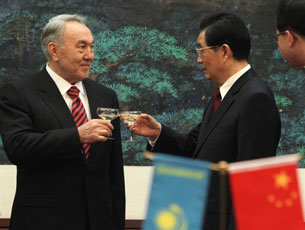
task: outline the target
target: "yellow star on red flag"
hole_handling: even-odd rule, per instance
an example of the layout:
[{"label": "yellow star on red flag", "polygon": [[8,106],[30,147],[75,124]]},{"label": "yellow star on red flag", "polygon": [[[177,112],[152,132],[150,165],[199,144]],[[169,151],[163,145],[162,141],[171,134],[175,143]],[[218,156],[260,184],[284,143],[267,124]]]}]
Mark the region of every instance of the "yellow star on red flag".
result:
[{"label": "yellow star on red flag", "polygon": [[233,163],[229,164],[230,182],[233,198],[236,222],[239,230],[268,230],[272,229],[281,230],[305,230],[305,224],[303,220],[297,172],[298,156],[295,154],[291,155],[281,156]]},{"label": "yellow star on red flag", "polygon": [[277,188],[280,187],[284,189],[287,189],[288,188],[288,184],[291,182],[291,178],[289,177],[285,171],[281,171],[280,173],[275,174],[274,178],[275,180],[275,185]]}]

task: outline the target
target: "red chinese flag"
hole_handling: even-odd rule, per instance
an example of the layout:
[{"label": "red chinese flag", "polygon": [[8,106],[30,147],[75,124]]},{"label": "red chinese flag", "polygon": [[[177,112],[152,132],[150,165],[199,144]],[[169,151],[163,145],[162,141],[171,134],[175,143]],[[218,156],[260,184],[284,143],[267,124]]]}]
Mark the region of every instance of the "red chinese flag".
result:
[{"label": "red chinese flag", "polygon": [[302,213],[300,193],[296,171],[298,158],[297,154],[284,156],[267,158],[255,160],[233,163],[229,165],[229,173],[237,228],[239,230],[305,230],[305,225]]}]

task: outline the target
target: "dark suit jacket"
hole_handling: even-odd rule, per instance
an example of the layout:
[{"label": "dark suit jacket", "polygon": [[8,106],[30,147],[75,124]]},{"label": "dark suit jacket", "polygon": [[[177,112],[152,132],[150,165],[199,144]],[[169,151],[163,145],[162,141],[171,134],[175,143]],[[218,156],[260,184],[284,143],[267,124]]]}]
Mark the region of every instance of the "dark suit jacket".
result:
[{"label": "dark suit jacket", "polygon": [[[169,153],[177,155],[190,157],[217,163],[221,161],[233,162],[271,156],[275,156],[280,134],[280,130],[281,126],[279,114],[271,91],[256,75],[252,69],[251,69],[236,81],[224,98],[211,121],[209,120],[212,104],[211,100],[205,110],[202,121],[188,135],[179,134],[165,126],[162,126],[162,131],[153,151]],[[207,205],[205,223],[205,230],[210,230],[219,229],[220,200],[219,199],[219,174],[213,171],[211,180]],[[227,223],[228,229],[234,229],[234,220],[232,216],[232,207],[231,203],[229,183],[227,183]]]},{"label": "dark suit jacket", "polygon": [[[10,225],[12,230],[84,230],[89,216],[91,230],[124,230],[125,210],[125,195],[119,118],[113,122],[115,128],[113,132],[114,141],[110,140],[93,144],[90,151],[90,156],[87,164],[82,153],[82,145],[79,140],[78,132],[70,112],[64,100],[54,82],[44,69],[38,74],[11,84],[5,84],[0,91],[0,129],[5,150],[11,162],[17,165],[17,188],[13,206]],[[119,107],[115,92],[86,78],[83,82],[87,92],[92,118],[97,118],[96,107]]]}]

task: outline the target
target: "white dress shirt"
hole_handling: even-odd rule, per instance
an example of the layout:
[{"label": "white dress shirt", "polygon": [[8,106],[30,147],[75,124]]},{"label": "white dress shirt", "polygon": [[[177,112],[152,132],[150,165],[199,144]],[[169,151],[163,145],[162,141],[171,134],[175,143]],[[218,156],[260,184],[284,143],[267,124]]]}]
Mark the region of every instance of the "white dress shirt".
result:
[{"label": "white dress shirt", "polygon": [[239,78],[251,68],[251,67],[249,64],[243,68],[239,71],[229,78],[227,80],[219,89],[220,89],[221,99],[222,100],[233,85]]},{"label": "white dress shirt", "polygon": [[59,90],[69,109],[71,112],[72,114],[72,100],[68,94],[67,93],[67,92],[72,86],[76,86],[79,90],[80,91],[79,95],[80,99],[82,102],[86,112],[89,121],[90,119],[91,121],[91,116],[88,99],[85,88],[83,85],[82,81],[80,82],[78,82],[73,85],[68,82],[53,71],[47,64],[46,69],[50,76],[52,78]]}]

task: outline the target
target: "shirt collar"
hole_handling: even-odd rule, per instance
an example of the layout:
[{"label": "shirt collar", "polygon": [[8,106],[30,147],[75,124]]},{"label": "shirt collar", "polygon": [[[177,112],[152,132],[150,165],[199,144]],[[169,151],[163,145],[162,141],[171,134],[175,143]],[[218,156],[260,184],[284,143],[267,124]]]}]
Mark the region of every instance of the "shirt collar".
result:
[{"label": "shirt collar", "polygon": [[53,80],[58,88],[62,96],[64,96],[67,92],[72,86],[76,86],[79,90],[82,95],[84,95],[84,87],[82,83],[82,81],[78,82],[73,85],[68,82],[63,78],[61,77],[50,68],[48,64],[46,65],[46,69],[50,76]]},{"label": "shirt collar", "polygon": [[250,64],[249,64],[236,73],[229,78],[227,80],[220,88],[220,90],[221,98],[223,99],[227,93],[236,81],[245,73],[251,68]]}]

